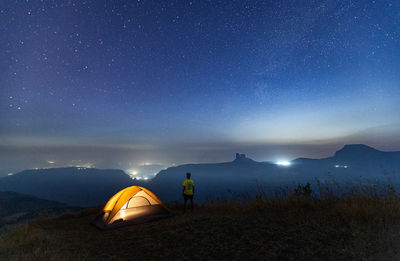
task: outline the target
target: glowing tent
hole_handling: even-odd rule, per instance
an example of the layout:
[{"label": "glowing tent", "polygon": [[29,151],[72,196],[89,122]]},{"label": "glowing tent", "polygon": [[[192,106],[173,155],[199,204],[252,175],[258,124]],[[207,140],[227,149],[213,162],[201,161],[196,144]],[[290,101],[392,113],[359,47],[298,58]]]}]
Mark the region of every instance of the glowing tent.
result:
[{"label": "glowing tent", "polygon": [[98,227],[102,229],[106,229],[119,227],[124,225],[142,223],[156,219],[170,216],[170,213],[168,209],[156,195],[147,189],[139,186],[132,186],[122,190],[113,196],[107,203],[103,209],[102,213],[92,222]]}]

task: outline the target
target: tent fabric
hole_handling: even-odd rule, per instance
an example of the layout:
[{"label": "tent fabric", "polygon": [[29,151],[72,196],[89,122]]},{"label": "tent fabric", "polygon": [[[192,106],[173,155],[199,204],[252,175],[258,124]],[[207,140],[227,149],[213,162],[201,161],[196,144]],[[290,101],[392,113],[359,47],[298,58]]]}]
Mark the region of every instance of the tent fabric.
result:
[{"label": "tent fabric", "polygon": [[148,221],[157,218],[169,216],[170,214],[169,210],[157,196],[148,189],[138,186],[132,186],[124,189],[115,194],[106,204],[103,209],[103,213],[93,222],[100,228],[111,227],[125,223],[139,223]]},{"label": "tent fabric", "polygon": [[145,197],[141,196],[134,196],[126,203],[125,204],[121,209],[127,209],[135,207],[139,207],[144,206],[151,205],[149,200]]}]

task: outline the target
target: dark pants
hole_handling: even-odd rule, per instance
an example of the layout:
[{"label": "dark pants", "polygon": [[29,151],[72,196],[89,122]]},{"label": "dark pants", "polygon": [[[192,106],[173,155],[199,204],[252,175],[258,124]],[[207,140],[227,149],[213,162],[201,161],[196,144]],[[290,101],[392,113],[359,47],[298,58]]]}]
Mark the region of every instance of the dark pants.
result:
[{"label": "dark pants", "polygon": [[190,208],[193,212],[193,206],[194,208],[193,201],[193,195],[189,195],[183,194],[184,200],[184,212],[186,209],[186,205],[188,200],[190,200]]}]

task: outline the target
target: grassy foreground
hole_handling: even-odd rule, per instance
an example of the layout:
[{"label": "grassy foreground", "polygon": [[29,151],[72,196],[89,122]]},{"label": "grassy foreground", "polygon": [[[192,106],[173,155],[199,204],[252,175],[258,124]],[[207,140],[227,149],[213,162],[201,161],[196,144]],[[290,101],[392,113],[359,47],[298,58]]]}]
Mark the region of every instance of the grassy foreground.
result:
[{"label": "grassy foreground", "polygon": [[375,196],[358,194],[340,198],[328,197],[320,200],[302,196],[292,196],[286,199],[261,199],[244,203],[215,202],[197,207],[193,213],[183,214],[179,205],[173,206],[174,217],[149,223],[116,229],[111,231],[100,231],[90,223],[97,213],[96,209],[86,210],[78,214],[68,214],[55,218],[43,218],[17,227],[0,238],[0,260],[139,260],[143,258],[154,260],[372,260],[400,260],[400,198],[395,195]]}]

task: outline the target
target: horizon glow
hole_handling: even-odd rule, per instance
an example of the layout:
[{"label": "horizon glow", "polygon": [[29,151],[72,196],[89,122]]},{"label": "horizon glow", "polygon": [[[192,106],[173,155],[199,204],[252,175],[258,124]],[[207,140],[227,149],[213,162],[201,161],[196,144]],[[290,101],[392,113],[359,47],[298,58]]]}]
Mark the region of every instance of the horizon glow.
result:
[{"label": "horizon glow", "polygon": [[400,150],[400,36],[400,1],[260,1],[235,0],[222,3],[215,1],[120,1],[112,2],[72,0],[61,4],[53,1],[4,1],[0,3],[0,33],[3,39],[0,43],[0,167],[0,176],[33,167],[90,166],[130,170],[148,162],[166,166],[189,163],[231,161],[236,152],[244,153],[259,161],[273,161],[281,157],[327,157],[347,143],[362,143],[384,150]]}]

